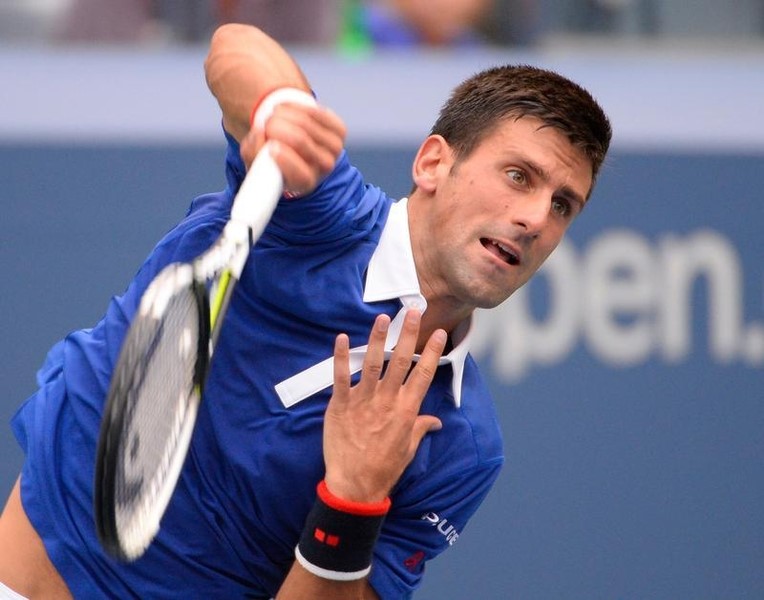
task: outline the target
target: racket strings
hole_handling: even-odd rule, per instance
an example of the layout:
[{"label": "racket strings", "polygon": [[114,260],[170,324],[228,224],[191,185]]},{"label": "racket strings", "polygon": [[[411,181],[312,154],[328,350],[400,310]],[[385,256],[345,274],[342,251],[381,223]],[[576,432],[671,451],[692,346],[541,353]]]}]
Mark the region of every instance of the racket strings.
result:
[{"label": "racket strings", "polygon": [[[217,241],[191,263],[172,263],[157,274],[142,296],[139,310],[124,341],[104,410],[97,452],[94,503],[97,532],[103,547],[116,558],[133,560],[141,556],[155,535],[180,473],[190,442],[210,359],[232,292],[245,265],[251,247],[264,229],[280,198],[283,185],[282,175],[267,148],[258,154],[234,200],[231,217]],[[218,285],[208,292],[205,282],[213,282]],[[305,101],[314,102],[311,96],[303,94]],[[208,293],[213,296],[211,308]]]},{"label": "racket strings", "polygon": [[117,530],[128,536],[130,531],[141,532],[151,528],[156,498],[162,493],[188,410],[189,402],[195,400],[197,351],[199,340],[199,309],[192,289],[184,288],[172,296],[161,314],[155,317],[150,310],[137,317],[131,332],[134,342],[125,346],[127,368],[123,371],[129,380],[120,383],[127,402],[117,455],[115,486],[115,515]]}]

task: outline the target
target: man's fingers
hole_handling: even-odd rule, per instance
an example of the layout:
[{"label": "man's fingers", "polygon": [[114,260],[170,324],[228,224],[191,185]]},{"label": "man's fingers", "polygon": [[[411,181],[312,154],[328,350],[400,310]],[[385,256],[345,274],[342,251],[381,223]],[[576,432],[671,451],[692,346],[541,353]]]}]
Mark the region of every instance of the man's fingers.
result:
[{"label": "man's fingers", "polygon": [[345,334],[339,334],[335,340],[333,365],[334,383],[333,395],[332,400],[338,402],[346,402],[349,397],[349,393],[351,381],[349,362],[349,337]]},{"label": "man's fingers", "polygon": [[300,195],[304,195],[313,191],[319,182],[319,177],[312,167],[301,158],[293,148],[277,140],[269,140],[269,149],[283,176],[285,190]]},{"label": "man's fingers", "polygon": [[326,107],[319,106],[313,107],[292,106],[285,104],[280,107],[279,117],[282,122],[291,124],[294,129],[305,132],[310,139],[314,142],[316,147],[324,149],[335,156],[339,154],[344,146],[344,142],[347,131],[344,123],[338,115]]},{"label": "man's fingers", "polygon": [[357,386],[358,393],[364,398],[369,398],[374,392],[379,381],[384,365],[384,347],[390,322],[389,316],[385,314],[379,314],[376,319],[369,337],[367,350],[364,359],[361,379]]},{"label": "man's fingers", "polygon": [[308,107],[285,103],[275,108],[274,113],[281,121],[290,123],[298,129],[305,131],[320,145],[328,147],[337,153],[342,150],[347,131],[344,123],[340,117],[329,108],[322,106]]},{"label": "man's fingers", "polygon": [[343,148],[346,131],[344,123],[335,113],[323,107],[309,107],[286,103],[277,106],[263,128],[252,128],[241,142],[241,154],[245,163],[248,167],[266,140],[273,142],[271,152],[283,175],[286,190],[297,195],[304,195],[313,191],[326,175],[332,171]]},{"label": "man's fingers", "polygon": [[390,392],[399,389],[402,385],[411,367],[411,363],[416,347],[421,319],[420,311],[414,309],[407,311],[398,341],[388,364],[387,370],[382,381],[383,387]]},{"label": "man's fingers", "polygon": [[413,427],[411,440],[412,448],[412,457],[422,440],[428,433],[440,430],[442,427],[442,423],[439,418],[431,415],[419,415],[416,420]]},{"label": "man's fingers", "polygon": [[275,111],[265,128],[266,138],[280,141],[294,150],[297,156],[314,170],[319,178],[324,176],[332,170],[344,144],[344,126],[338,117],[332,117],[324,108],[281,105]]},{"label": "man's fingers", "polygon": [[428,340],[418,362],[407,378],[405,386],[411,397],[415,398],[419,398],[420,403],[429,388],[435,374],[447,340],[447,335],[444,330],[441,329],[434,331]]}]

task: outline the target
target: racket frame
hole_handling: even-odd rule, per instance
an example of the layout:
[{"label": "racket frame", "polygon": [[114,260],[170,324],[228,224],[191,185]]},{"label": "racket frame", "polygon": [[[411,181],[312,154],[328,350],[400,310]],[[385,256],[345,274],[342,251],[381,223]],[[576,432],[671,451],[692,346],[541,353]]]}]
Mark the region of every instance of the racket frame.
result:
[{"label": "racket frame", "polygon": [[[94,514],[98,536],[103,548],[115,558],[131,562],[142,556],[159,530],[161,519],[169,503],[181,472],[190,443],[206,380],[227,309],[252,247],[262,234],[283,193],[283,179],[267,142],[257,154],[234,199],[229,220],[214,245],[191,263],[169,265],[156,276],[142,297],[138,311],[155,311],[155,316],[160,316],[172,296],[161,284],[169,269],[190,270],[189,284],[195,299],[199,317],[199,334],[194,373],[183,423],[158,492],[154,494],[147,515],[138,525],[139,530],[135,536],[121,532],[117,522],[115,485],[121,444],[128,441],[121,439],[131,400],[130,394],[118,389],[119,382],[113,376],[103,415],[97,451],[94,491]],[[255,126],[262,128],[276,105],[282,102],[293,102],[312,106],[316,104],[312,96],[301,90],[283,88],[270,93],[255,116]]]}]

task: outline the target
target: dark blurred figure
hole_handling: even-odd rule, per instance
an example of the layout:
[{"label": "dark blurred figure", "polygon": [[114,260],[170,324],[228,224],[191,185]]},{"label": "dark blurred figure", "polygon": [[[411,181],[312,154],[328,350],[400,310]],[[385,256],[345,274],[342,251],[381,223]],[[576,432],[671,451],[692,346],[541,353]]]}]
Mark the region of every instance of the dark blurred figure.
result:
[{"label": "dark blurred figure", "polygon": [[302,44],[329,45],[336,41],[338,34],[342,0],[216,0],[217,23],[236,22],[254,24],[283,43]]},{"label": "dark blurred figure", "polygon": [[538,42],[544,29],[543,18],[543,8],[544,0],[495,0],[492,8],[482,25],[482,29],[493,43],[506,46],[530,46]]},{"label": "dark blurred figure", "polygon": [[54,39],[67,42],[128,43],[204,43],[218,25],[229,22],[254,23],[270,35],[288,44],[309,44],[328,47],[337,44],[345,50],[366,50],[377,47],[429,47],[499,45],[529,45],[538,38],[541,0],[73,0],[55,28]]},{"label": "dark blurred figure", "polygon": [[337,39],[341,0],[74,0],[57,28],[57,38],[63,41],[106,42],[118,43],[163,42],[204,43],[218,25],[229,22],[254,23],[272,36],[289,43],[300,43],[326,45],[331,44]]},{"label": "dark blurred figure", "polygon": [[158,22],[155,18],[155,8],[153,0],[74,0],[69,8],[60,17],[60,21],[53,27],[53,36],[56,41],[75,42],[134,43],[157,39],[162,36]]}]

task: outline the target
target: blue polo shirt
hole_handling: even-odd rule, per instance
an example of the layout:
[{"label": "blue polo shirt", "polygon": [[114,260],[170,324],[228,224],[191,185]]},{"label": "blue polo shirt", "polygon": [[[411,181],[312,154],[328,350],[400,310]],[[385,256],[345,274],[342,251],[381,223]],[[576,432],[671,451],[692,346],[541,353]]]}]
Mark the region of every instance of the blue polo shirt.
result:
[{"label": "blue polo shirt", "polygon": [[[142,293],[159,270],[172,261],[189,260],[205,250],[219,236],[244,173],[237,143],[228,137],[227,190],[195,199],[185,219],[158,244],[123,295],[113,298],[103,319],[93,328],[72,333],[52,348],[38,375],[39,390],[21,406],[11,425],[27,456],[22,473],[22,500],[27,514],[46,545],[49,556],[76,598],[268,598],[275,595],[294,559],[294,549],[315,496],[315,485],[323,477],[322,422],[332,384],[325,377],[337,333],[346,332],[360,357],[375,317],[383,311],[395,319],[403,307],[423,302],[413,267],[405,202],[395,203],[376,187],[367,186],[343,153],[332,174],[308,198],[281,201],[268,227],[251,254],[235,292],[220,336],[188,457],[156,539],[144,556],[129,565],[115,562],[99,547],[92,517],[94,462],[102,407],[120,345]],[[428,434],[392,493],[392,505],[376,548],[369,582],[383,599],[409,598],[419,584],[426,562],[453,544],[497,477],[503,461],[501,439],[490,396],[467,349],[469,323],[456,334],[456,348],[443,359],[421,409],[442,419],[443,430]]]}]

